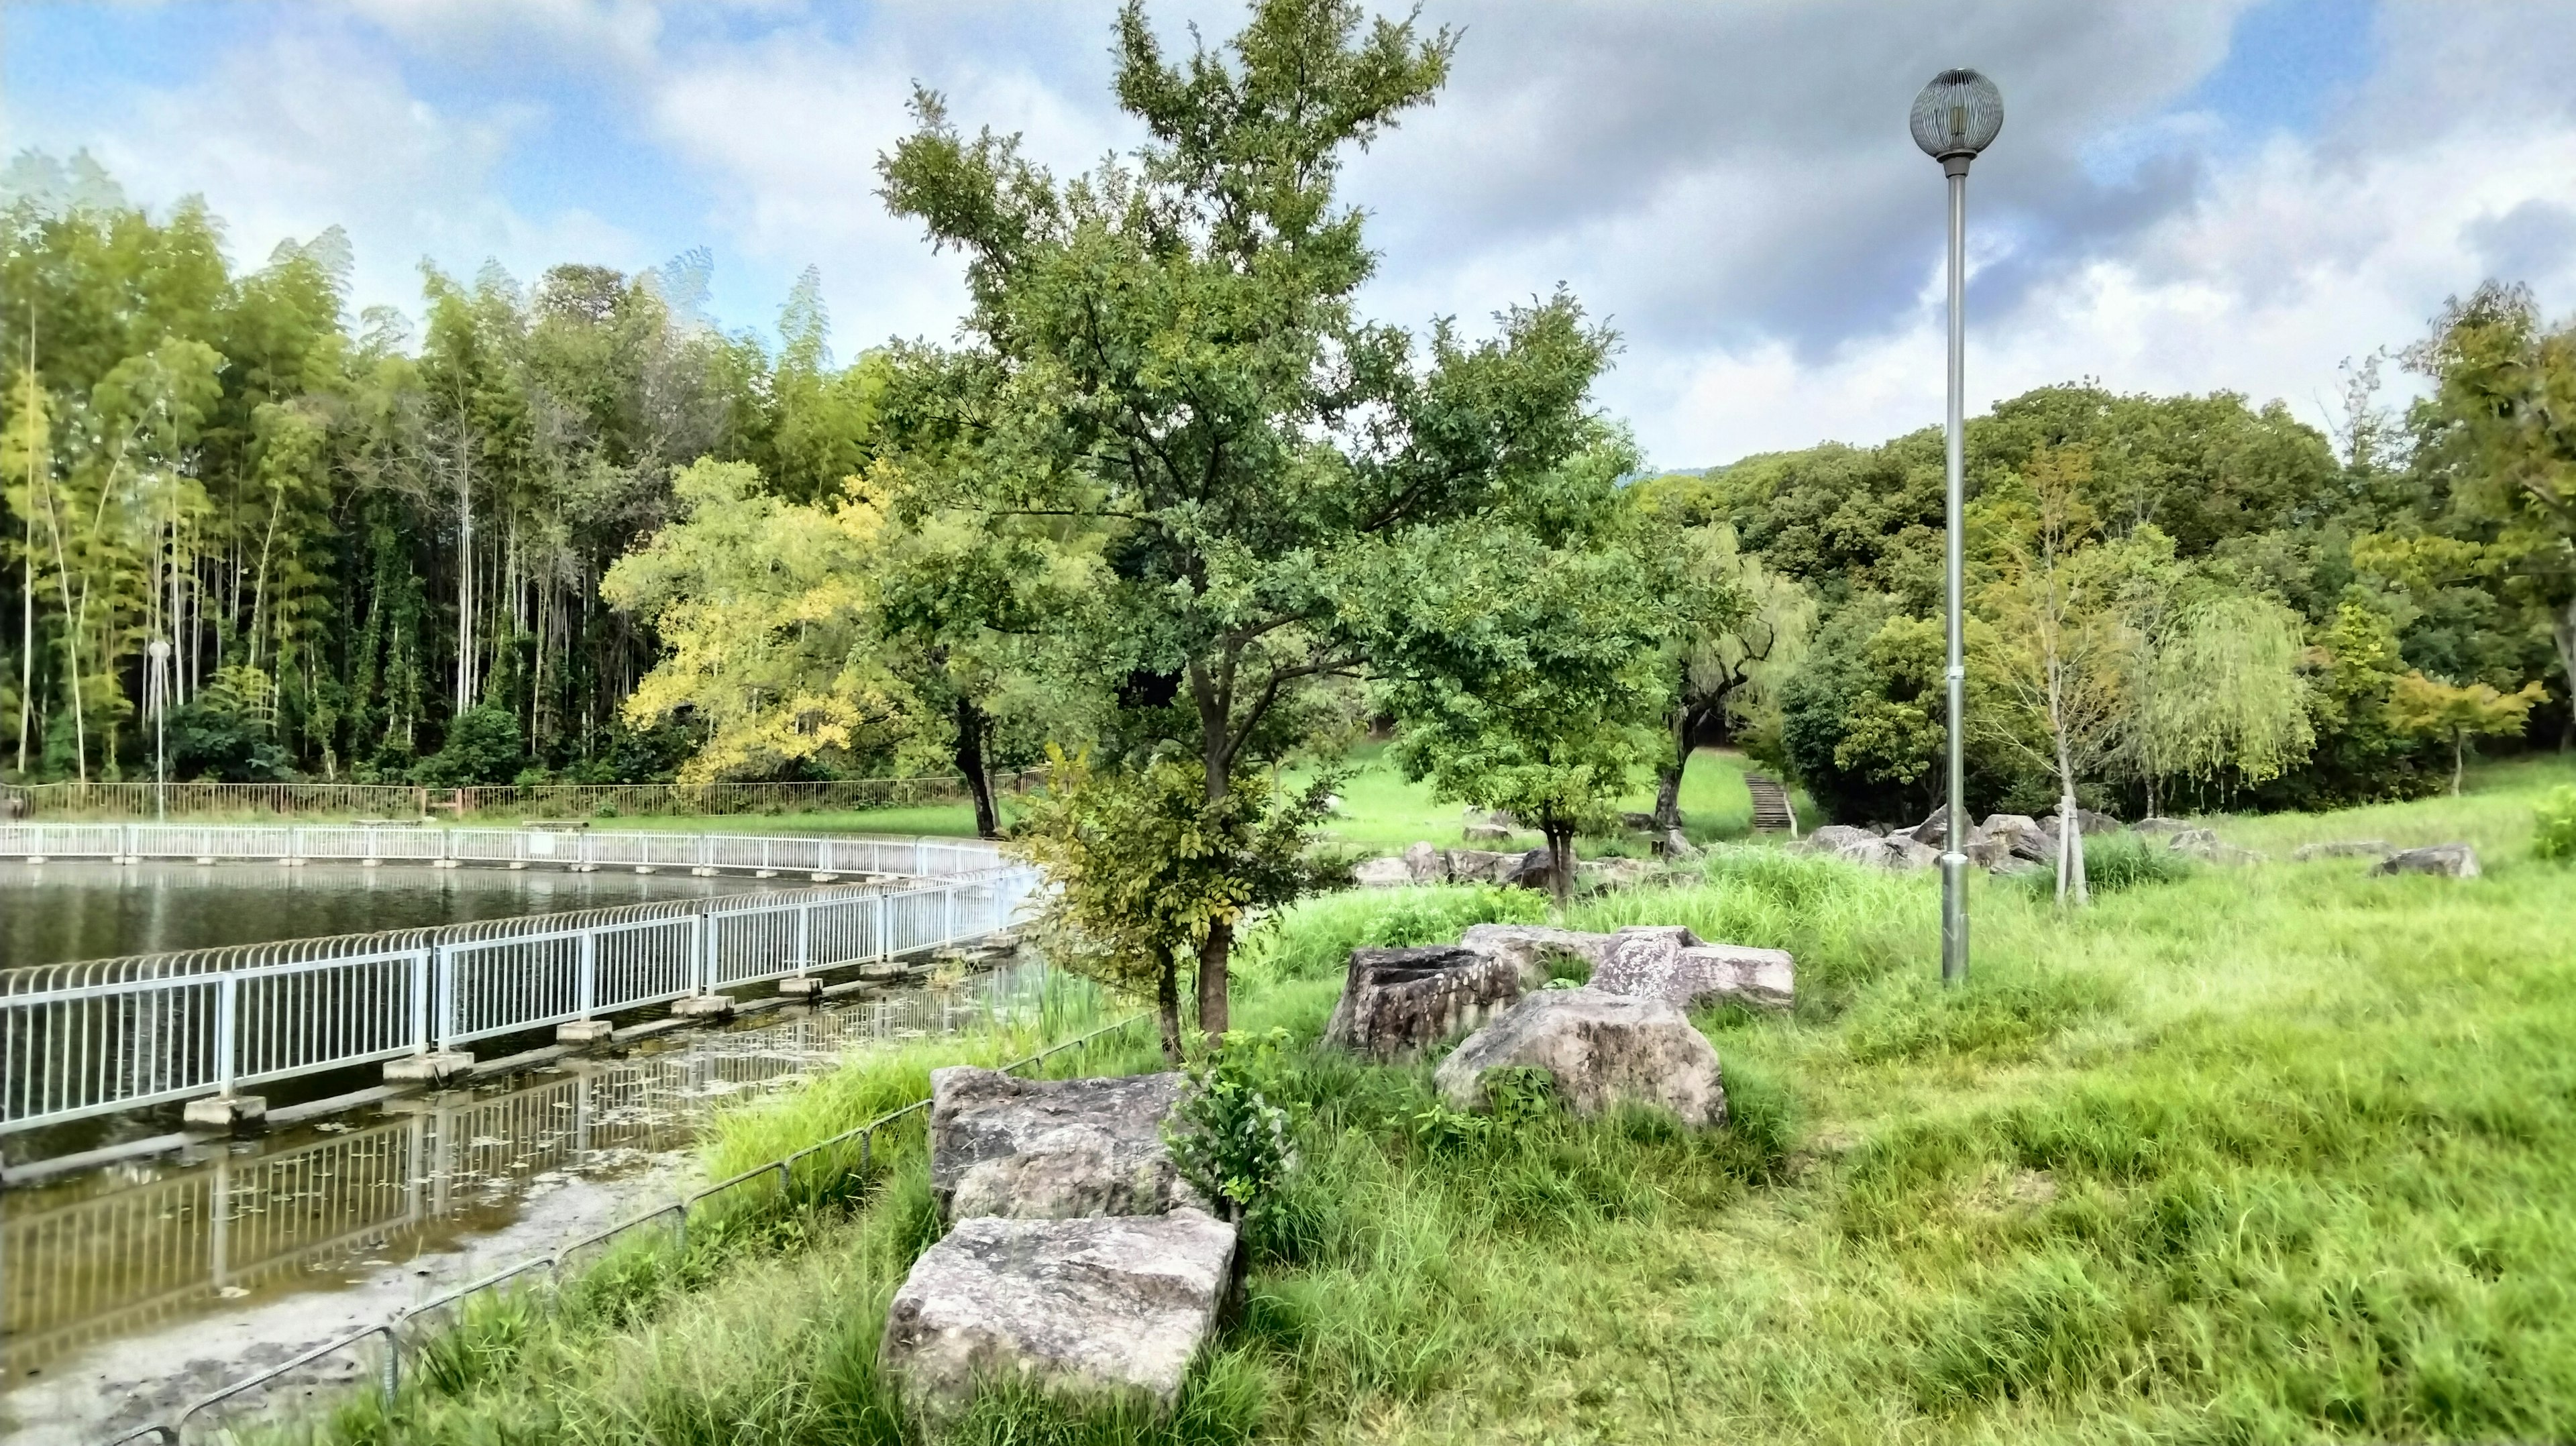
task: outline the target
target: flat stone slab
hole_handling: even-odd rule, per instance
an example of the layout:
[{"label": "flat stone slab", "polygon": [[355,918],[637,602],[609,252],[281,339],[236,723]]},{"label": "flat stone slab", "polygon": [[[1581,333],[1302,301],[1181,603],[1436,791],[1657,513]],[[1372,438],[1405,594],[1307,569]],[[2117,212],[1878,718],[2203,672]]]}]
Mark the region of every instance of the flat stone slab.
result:
[{"label": "flat stone slab", "polygon": [[720,1019],[730,1018],[735,1011],[735,1000],[720,993],[684,997],[672,1002],[670,1009],[673,1016],[683,1018]]},{"label": "flat stone slab", "polygon": [[1596,1115],[1623,1099],[1662,1106],[1693,1127],[1714,1126],[1727,1117],[1719,1059],[1714,1047],[1690,1023],[1680,1007],[1662,999],[1609,993],[1590,988],[1537,991],[1458,1046],[1434,1073],[1441,1095],[1454,1109],[1485,1109],[1485,1077],[1492,1070],[1525,1067],[1543,1069],[1553,1076],[1559,1098],[1577,1115]]},{"label": "flat stone slab", "polygon": [[240,1133],[254,1133],[265,1127],[266,1106],[264,1097],[253,1095],[216,1095],[187,1100],[182,1109],[183,1123],[191,1128]]},{"label": "flat stone slab", "polygon": [[1520,971],[1512,962],[1464,946],[1442,945],[1417,948],[1363,949],[1351,953],[1345,989],[1325,1029],[1322,1042],[1379,1061],[1405,1060],[1475,1027],[1526,992]]},{"label": "flat stone slab", "polygon": [[1405,858],[1389,856],[1362,860],[1353,866],[1353,880],[1358,887],[1369,888],[1404,887],[1419,881]]},{"label": "flat stone slab", "polygon": [[995,1070],[959,1066],[933,1070],[930,1131],[932,1191],[946,1217],[1056,1218],[1150,1215],[1208,1204],[1173,1166],[1160,1129],[1186,1086],[1181,1073],[1049,1081],[1026,1080]]},{"label": "flat stone slab", "polygon": [[476,1059],[469,1051],[436,1051],[398,1057],[384,1061],[383,1078],[389,1083],[441,1084],[470,1072]]},{"label": "flat stone slab", "polygon": [[1684,927],[1631,927],[1620,930],[1611,949],[1592,975],[1590,988],[1613,994],[1657,998],[1687,1009],[1731,1002],[1766,1009],[1787,1009],[1794,1005],[1794,957],[1785,950],[1707,944]]},{"label": "flat stone slab", "polygon": [[933,1420],[963,1408],[980,1384],[1009,1380],[1068,1395],[1141,1398],[1165,1410],[1175,1403],[1191,1360],[1213,1334],[1229,1290],[1237,1231],[1200,1210],[1183,1208],[1164,1215],[1052,1220],[967,1218],[916,1261],[890,1307],[877,1365],[905,1407]]},{"label": "flat stone slab", "polygon": [[1488,923],[1470,926],[1461,937],[1460,947],[1505,960],[1515,968],[1525,989],[1544,988],[1551,976],[1548,957],[1551,953],[1578,956],[1596,968],[1616,941],[1616,935],[1578,931],[1543,926]]},{"label": "flat stone slab", "polygon": [[2376,866],[2372,872],[2380,875],[2421,874],[2460,878],[2480,877],[2481,870],[2477,852],[2470,844],[2460,842],[2442,844],[2407,850],[2392,855]]}]

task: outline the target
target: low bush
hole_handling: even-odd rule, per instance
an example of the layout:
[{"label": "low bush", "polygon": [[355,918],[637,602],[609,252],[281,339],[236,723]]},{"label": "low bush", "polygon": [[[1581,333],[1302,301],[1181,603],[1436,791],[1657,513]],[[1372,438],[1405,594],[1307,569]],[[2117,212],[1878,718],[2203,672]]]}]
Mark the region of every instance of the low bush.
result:
[{"label": "low bush", "polygon": [[2566,785],[2553,790],[2535,807],[2533,856],[2547,860],[2576,860],[2576,785]]}]

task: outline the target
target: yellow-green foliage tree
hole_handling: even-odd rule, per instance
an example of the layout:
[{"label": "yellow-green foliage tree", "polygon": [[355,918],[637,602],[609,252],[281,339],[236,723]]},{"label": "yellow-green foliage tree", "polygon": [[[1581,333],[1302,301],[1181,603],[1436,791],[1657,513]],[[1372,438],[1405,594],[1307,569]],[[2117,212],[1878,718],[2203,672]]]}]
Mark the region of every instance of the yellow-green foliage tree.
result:
[{"label": "yellow-green foliage tree", "polygon": [[2523,731],[2532,707],[2546,699],[2546,691],[2537,680],[2510,694],[2483,683],[2456,685],[2429,678],[2419,671],[2397,679],[2387,706],[2390,720],[2399,730],[2450,743],[2455,758],[2450,792],[2459,794],[2467,743],[2472,737],[2517,735]]}]

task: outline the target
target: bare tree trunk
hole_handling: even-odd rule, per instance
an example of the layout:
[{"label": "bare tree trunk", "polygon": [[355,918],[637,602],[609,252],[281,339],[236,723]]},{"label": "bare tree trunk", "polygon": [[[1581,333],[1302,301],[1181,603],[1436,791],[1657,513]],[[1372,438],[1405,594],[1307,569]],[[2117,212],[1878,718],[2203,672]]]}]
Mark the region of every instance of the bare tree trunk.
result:
[{"label": "bare tree trunk", "polygon": [[957,700],[955,722],[957,737],[954,755],[956,765],[967,782],[973,803],[978,838],[999,838],[998,820],[984,753],[984,737],[989,727],[988,719],[971,699],[961,694]]},{"label": "bare tree trunk", "polygon": [[1168,962],[1160,974],[1157,987],[1157,1014],[1163,1052],[1167,1061],[1176,1065],[1183,1063],[1179,1009],[1177,993],[1176,968]]},{"label": "bare tree trunk", "polygon": [[2454,729],[2454,767],[2450,791],[2452,796],[2457,797],[2461,795],[2464,764],[2465,730]]},{"label": "bare tree trunk", "polygon": [[1233,933],[1231,922],[1212,921],[1200,948],[1200,964],[1197,981],[1199,1027],[1210,1041],[1220,1040],[1229,1031],[1228,959]]},{"label": "bare tree trunk", "polygon": [[1555,910],[1561,918],[1570,906],[1575,861],[1572,826],[1545,819],[1542,826],[1549,854],[1551,891]]}]

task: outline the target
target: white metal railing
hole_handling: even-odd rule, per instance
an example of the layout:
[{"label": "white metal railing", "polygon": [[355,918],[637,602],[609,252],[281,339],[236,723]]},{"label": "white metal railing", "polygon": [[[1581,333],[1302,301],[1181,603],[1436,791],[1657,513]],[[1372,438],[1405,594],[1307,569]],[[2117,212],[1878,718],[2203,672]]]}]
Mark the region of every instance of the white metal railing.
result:
[{"label": "white metal railing", "polygon": [[401,826],[60,823],[0,823],[0,858],[198,859],[671,868],[931,877],[991,869],[1006,862],[998,845],[972,840],[853,836],[797,837],[669,832]]},{"label": "white metal railing", "polygon": [[393,932],[274,942],[0,971],[0,1134],[387,1060],[822,969],[891,958],[981,938],[1015,925],[1038,877],[1025,866],[1004,866],[943,878],[842,885],[714,899],[657,903]]}]

